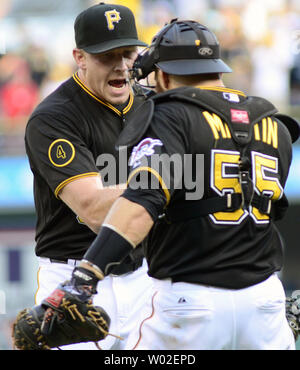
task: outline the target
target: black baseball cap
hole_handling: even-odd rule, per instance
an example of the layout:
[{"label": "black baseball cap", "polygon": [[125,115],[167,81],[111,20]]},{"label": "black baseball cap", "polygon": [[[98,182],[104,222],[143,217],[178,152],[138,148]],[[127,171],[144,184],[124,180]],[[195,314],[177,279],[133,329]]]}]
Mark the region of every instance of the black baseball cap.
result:
[{"label": "black baseball cap", "polygon": [[116,48],[130,46],[147,46],[147,44],[139,40],[138,38],[134,15],[130,9],[124,6],[111,4],[106,4],[102,2],[85,10],[78,15],[74,24],[75,36],[75,40],[77,48],[82,49],[89,53],[94,54],[108,51]]}]

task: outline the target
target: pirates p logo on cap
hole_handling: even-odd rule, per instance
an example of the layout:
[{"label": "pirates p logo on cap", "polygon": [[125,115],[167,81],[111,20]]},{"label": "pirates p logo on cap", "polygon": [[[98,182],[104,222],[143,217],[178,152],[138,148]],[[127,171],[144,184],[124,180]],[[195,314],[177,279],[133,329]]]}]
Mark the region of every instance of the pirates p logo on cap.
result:
[{"label": "pirates p logo on cap", "polygon": [[69,141],[65,139],[58,139],[54,141],[53,141],[49,147],[48,154],[49,159],[52,164],[57,167],[63,167],[71,163],[75,156],[75,149],[72,143]]},{"label": "pirates p logo on cap", "polygon": [[114,23],[118,23],[121,19],[120,14],[115,8],[114,10],[110,10],[105,12],[104,14],[106,18],[109,31],[110,30],[114,30],[115,26]]}]

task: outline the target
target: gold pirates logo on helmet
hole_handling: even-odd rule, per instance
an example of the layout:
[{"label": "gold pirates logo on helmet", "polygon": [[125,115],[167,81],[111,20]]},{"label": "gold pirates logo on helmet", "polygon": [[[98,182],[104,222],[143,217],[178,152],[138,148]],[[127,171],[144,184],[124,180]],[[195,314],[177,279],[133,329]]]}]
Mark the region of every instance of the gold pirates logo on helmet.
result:
[{"label": "gold pirates logo on helmet", "polygon": [[110,30],[114,30],[115,26],[114,23],[118,23],[121,20],[120,13],[114,9],[114,10],[107,11],[104,13],[107,21],[108,29]]}]

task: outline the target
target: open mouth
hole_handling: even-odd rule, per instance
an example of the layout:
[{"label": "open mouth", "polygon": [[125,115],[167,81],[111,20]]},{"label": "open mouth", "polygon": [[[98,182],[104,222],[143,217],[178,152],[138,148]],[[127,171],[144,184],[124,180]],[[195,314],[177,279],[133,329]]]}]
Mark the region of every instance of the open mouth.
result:
[{"label": "open mouth", "polygon": [[126,79],[114,79],[116,80],[111,80],[108,82],[110,86],[114,87],[115,88],[123,88],[126,84]]}]

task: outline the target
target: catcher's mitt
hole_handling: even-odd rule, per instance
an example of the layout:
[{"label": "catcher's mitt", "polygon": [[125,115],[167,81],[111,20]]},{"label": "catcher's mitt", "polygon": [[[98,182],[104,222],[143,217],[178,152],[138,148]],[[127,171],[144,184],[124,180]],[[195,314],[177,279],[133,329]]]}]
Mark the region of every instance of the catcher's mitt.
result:
[{"label": "catcher's mitt", "polygon": [[293,292],[291,297],[287,297],[286,300],[286,317],[295,337],[295,341],[297,341],[300,331],[300,291],[299,290]]},{"label": "catcher's mitt", "polygon": [[82,342],[97,342],[105,338],[108,334],[110,323],[110,318],[103,308],[93,305],[91,299],[82,300],[82,296],[74,294],[68,291],[68,285],[61,285],[40,305],[22,310],[18,315],[13,325],[13,329],[12,333],[14,346],[21,350],[47,350],[64,345],[72,344]]}]

